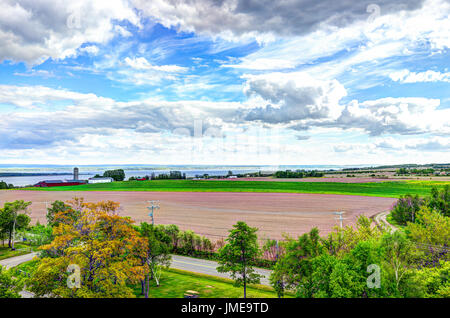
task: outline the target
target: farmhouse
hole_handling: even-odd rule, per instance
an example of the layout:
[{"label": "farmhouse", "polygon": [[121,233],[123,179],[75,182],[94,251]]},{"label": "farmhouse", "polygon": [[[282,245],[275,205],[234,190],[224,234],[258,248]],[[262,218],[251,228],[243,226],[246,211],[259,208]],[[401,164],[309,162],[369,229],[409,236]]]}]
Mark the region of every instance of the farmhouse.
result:
[{"label": "farmhouse", "polygon": [[89,178],[88,181],[89,184],[104,183],[108,183],[113,182],[113,179],[109,177],[92,177],[94,178]]}]

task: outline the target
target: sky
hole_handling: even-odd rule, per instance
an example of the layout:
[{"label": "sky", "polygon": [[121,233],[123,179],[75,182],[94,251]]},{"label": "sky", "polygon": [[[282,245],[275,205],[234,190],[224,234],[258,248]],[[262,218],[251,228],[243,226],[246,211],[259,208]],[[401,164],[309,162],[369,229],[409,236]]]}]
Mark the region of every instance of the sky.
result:
[{"label": "sky", "polygon": [[0,164],[139,164],[334,165],[425,163],[450,163],[450,0],[297,0],[281,1],[259,0],[110,0],[106,1],[0,0]]}]

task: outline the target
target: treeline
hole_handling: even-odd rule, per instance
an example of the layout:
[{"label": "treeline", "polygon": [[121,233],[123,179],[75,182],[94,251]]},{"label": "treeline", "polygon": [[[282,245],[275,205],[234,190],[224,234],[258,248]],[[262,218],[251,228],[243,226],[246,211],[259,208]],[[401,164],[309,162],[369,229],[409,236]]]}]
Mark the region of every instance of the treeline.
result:
[{"label": "treeline", "polygon": [[0,181],[0,190],[5,189],[13,189],[14,187],[14,185],[12,184],[7,184],[6,182],[2,181]]},{"label": "treeline", "polygon": [[316,177],[323,177],[325,173],[314,170],[313,171],[297,170],[293,171],[291,170],[288,170],[284,171],[279,171],[275,172],[274,176],[277,178],[297,178]]},{"label": "treeline", "polygon": [[433,175],[436,170],[432,168],[421,169],[411,168],[401,168],[396,170],[396,174],[399,175],[408,175],[412,174],[421,175]]},{"label": "treeline", "polygon": [[390,215],[397,224],[405,225],[409,222],[415,222],[417,213],[424,208],[428,208],[436,211],[444,216],[449,217],[450,215],[450,190],[449,185],[447,185],[440,190],[435,187],[432,188],[431,193],[428,197],[422,198],[417,195],[414,196],[409,194],[400,197],[391,210]]},{"label": "treeline", "polygon": [[185,173],[181,173],[181,171],[171,171],[168,173],[163,173],[157,174],[153,173],[149,176],[150,175],[147,175],[143,177],[135,177],[133,176],[129,178],[129,181],[134,181],[139,179],[150,180],[169,180],[186,179],[186,175]]}]

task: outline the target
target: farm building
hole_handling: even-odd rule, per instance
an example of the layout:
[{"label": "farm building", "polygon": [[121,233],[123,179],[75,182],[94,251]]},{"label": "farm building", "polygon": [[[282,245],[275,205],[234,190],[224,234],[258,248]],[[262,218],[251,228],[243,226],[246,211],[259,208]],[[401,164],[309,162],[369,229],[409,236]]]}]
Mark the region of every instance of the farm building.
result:
[{"label": "farm building", "polygon": [[113,181],[113,179],[109,177],[99,177],[95,178],[95,177],[93,178],[89,178],[88,181],[89,184],[106,183],[114,182]]},{"label": "farm building", "polygon": [[34,187],[48,187],[67,186],[71,186],[84,184],[87,182],[80,180],[43,180],[45,181],[41,181],[34,185]]}]

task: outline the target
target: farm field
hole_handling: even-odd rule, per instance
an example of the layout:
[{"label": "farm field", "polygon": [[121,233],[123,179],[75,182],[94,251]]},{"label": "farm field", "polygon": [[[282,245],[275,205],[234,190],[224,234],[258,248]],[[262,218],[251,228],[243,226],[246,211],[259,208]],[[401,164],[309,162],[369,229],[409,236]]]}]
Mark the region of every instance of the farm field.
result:
[{"label": "farm field", "polygon": [[383,182],[352,183],[330,182],[281,182],[275,181],[271,182],[259,181],[239,181],[239,182],[227,180],[222,181],[214,180],[154,180],[152,181],[128,181],[99,184],[90,184],[74,186],[43,188],[29,188],[29,190],[42,191],[148,191],[193,192],[250,192],[273,193],[310,193],[351,195],[366,196],[389,197],[397,198],[401,195],[409,194],[417,194],[423,196],[428,195],[433,186],[441,187],[450,184],[450,182],[440,181],[405,181]]},{"label": "farm field", "polygon": [[33,203],[29,209],[32,222],[38,221],[45,223],[46,207],[45,202],[52,202],[56,200],[67,201],[76,196],[84,198],[86,202],[96,202],[104,200],[112,200],[120,203],[122,208],[120,214],[124,216],[129,216],[137,222],[151,222],[147,208],[148,204],[147,200],[159,200],[161,209],[155,211],[155,224],[175,224],[184,230],[191,230],[215,240],[220,239],[228,235],[228,230],[239,220],[247,222],[251,226],[259,228],[259,237],[282,239],[282,233],[287,233],[294,236],[307,232],[313,227],[318,227],[323,235],[330,231],[338,224],[333,211],[345,211],[345,225],[354,223],[359,215],[373,216],[379,212],[388,210],[397,199],[380,197],[325,194],[274,193],[230,192],[163,192],[129,191],[28,191],[8,190],[0,192],[0,203],[7,201],[19,200],[32,201]]}]

